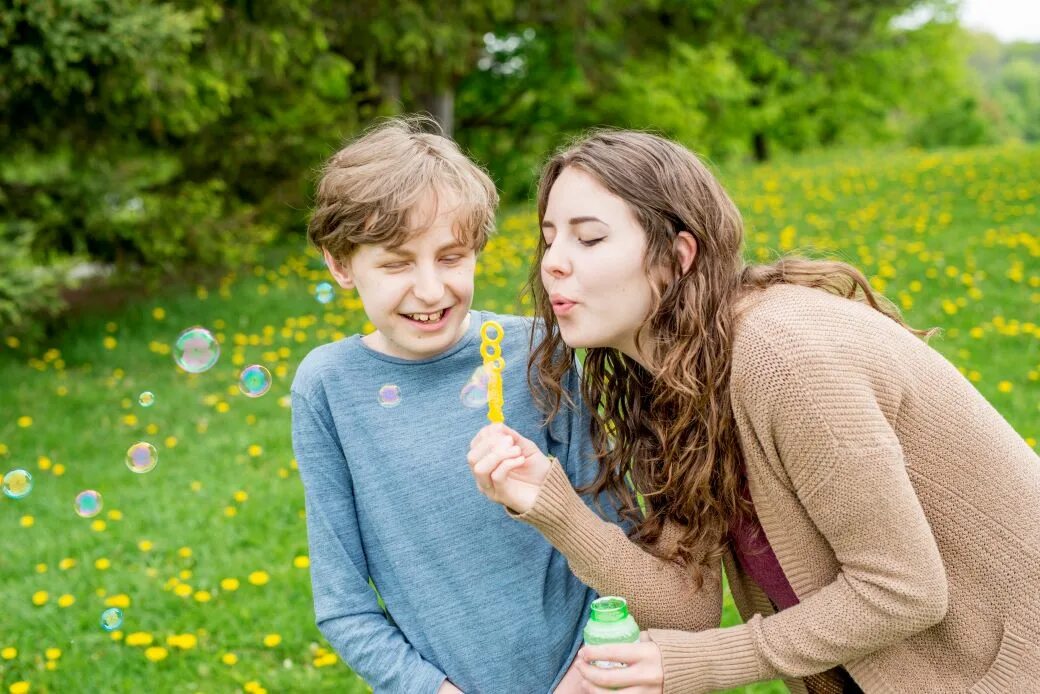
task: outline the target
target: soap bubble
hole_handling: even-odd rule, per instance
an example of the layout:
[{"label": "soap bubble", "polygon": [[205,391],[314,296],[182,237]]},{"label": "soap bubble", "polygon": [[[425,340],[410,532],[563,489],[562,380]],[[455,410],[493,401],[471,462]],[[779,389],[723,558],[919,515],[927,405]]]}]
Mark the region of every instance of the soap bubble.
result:
[{"label": "soap bubble", "polygon": [[120,628],[123,622],[123,613],[121,609],[113,607],[105,610],[102,614],[100,620],[100,624],[103,629],[110,632]]},{"label": "soap bubble", "polygon": [[490,380],[490,374],[487,366],[479,366],[475,370],[469,380],[462,389],[460,393],[460,399],[464,407],[475,409],[481,409],[488,405],[488,384]]},{"label": "soap bubble", "polygon": [[86,490],[79,493],[75,498],[74,505],[76,514],[84,518],[89,518],[98,514],[101,510],[103,505],[103,501],[100,493],[94,490]]},{"label": "soap bubble", "polygon": [[143,391],[139,396],[138,402],[141,406],[145,407],[149,407],[153,405],[155,401],[155,395],[150,391]]},{"label": "soap bubble", "polygon": [[210,369],[218,360],[220,352],[219,344],[212,334],[204,328],[196,326],[183,331],[178,337],[175,343],[173,352],[175,361],[184,371],[191,373],[201,373]]},{"label": "soap bubble", "polygon": [[247,396],[254,398],[259,397],[267,393],[270,388],[272,383],[272,379],[270,371],[265,367],[255,363],[254,365],[248,366],[241,372],[238,385],[241,392]]},{"label": "soap bubble", "polygon": [[329,282],[323,282],[317,285],[315,295],[318,301],[323,304],[327,304],[334,299],[334,288]]},{"label": "soap bubble", "polygon": [[380,388],[378,396],[379,404],[386,408],[390,408],[398,406],[401,401],[401,395],[399,387],[393,384],[387,384]]},{"label": "soap bubble", "polygon": [[32,475],[24,469],[14,469],[7,473],[3,476],[2,489],[3,493],[10,498],[15,499],[22,499],[32,491],[33,485]]},{"label": "soap bubble", "polygon": [[138,442],[131,446],[127,451],[125,461],[128,468],[133,472],[140,474],[149,472],[155,468],[158,462],[158,455],[157,450],[152,444],[145,442]]}]

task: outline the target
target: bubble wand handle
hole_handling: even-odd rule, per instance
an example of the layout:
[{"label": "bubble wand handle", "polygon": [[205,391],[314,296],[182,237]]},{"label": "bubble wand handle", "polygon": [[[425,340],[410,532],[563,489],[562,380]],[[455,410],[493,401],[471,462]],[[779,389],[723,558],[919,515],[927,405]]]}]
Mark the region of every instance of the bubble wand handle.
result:
[{"label": "bubble wand handle", "polygon": [[[504,331],[501,325],[495,321],[486,321],[481,328],[481,354],[484,364],[489,376],[488,387],[488,420],[493,423],[504,423],[503,409],[504,401],[501,372],[505,364],[501,356],[501,341],[504,335]],[[493,338],[488,332],[494,331]]]}]

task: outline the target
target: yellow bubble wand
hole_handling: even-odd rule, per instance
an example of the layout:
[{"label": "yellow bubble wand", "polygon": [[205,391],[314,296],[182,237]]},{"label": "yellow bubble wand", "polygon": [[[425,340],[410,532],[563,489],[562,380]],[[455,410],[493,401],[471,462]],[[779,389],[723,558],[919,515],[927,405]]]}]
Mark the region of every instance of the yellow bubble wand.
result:
[{"label": "yellow bubble wand", "polygon": [[[504,331],[501,325],[495,321],[487,321],[482,324],[481,331],[481,354],[485,369],[488,373],[488,420],[493,423],[504,423],[503,409],[504,401],[501,373],[505,363],[501,355],[501,341],[504,335]],[[494,330],[495,334],[493,338],[489,335],[489,330]]]}]

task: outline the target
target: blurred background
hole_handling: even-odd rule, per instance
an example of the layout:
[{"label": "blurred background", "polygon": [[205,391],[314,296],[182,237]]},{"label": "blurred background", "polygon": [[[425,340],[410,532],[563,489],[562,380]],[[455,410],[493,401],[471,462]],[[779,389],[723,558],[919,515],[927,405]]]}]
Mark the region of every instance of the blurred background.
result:
[{"label": "blurred background", "polygon": [[[425,111],[491,173],[503,196],[498,232],[479,262],[477,308],[526,314],[530,302],[519,295],[537,235],[531,197],[539,166],[549,152],[593,125],[646,128],[674,137],[709,160],[745,215],[749,261],[794,251],[839,258],[858,265],[916,326],[944,329],[933,342],[1034,447],[1040,434],[1040,7],[1030,0],[655,0],[270,1],[6,0],[0,8],[0,384],[0,475],[20,468],[34,476],[33,492],[18,499],[0,495],[0,690],[13,692],[130,691],[188,692],[367,691],[367,687],[329,648],[313,625],[301,488],[289,440],[288,388],[298,361],[316,345],[371,329],[356,298],[321,286],[329,277],[303,236],[316,173],[326,156],[380,116]],[[179,332],[196,324],[209,328],[222,349],[218,364],[203,374],[184,374],[170,358]],[[129,474],[122,458],[134,442],[152,442],[161,461],[148,475]],[[237,382],[250,364],[265,364],[273,380],[263,397],[245,397]],[[86,488],[101,492],[105,509],[88,521],[73,512],[73,498]],[[110,606],[125,610],[123,627],[107,633],[97,622]],[[757,693],[784,691],[773,682],[746,688]]]}]

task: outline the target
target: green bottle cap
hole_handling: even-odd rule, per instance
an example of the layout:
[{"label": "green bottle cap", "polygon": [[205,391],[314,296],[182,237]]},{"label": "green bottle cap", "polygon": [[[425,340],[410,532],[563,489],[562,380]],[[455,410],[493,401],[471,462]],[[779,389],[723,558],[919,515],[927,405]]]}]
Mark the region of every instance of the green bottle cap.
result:
[{"label": "green bottle cap", "polygon": [[594,600],[590,606],[590,619],[599,622],[614,622],[624,620],[628,615],[627,602],[624,598],[615,596],[605,596]]}]

